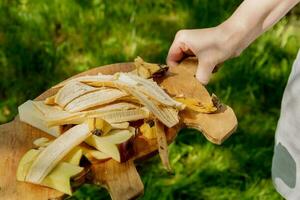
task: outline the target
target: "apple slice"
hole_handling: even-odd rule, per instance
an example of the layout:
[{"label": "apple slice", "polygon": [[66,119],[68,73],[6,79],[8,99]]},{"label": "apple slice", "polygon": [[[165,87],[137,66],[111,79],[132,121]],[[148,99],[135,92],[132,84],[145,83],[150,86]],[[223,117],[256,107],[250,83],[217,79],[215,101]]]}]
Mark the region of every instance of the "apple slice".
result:
[{"label": "apple slice", "polygon": [[[78,165],[79,165],[81,159],[83,154],[83,151],[81,147],[76,146],[76,147],[67,154],[63,159],[64,162],[67,162],[71,164]],[[33,142],[35,146],[39,147],[39,150],[41,150],[48,146],[49,145],[54,141],[47,138],[43,137],[37,139]]]}]

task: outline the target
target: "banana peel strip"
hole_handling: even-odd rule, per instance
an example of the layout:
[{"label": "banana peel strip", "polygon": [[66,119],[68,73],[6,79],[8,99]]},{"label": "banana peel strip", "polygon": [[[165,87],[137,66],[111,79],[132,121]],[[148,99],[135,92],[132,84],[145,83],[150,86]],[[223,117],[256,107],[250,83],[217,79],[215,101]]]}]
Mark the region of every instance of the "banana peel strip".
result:
[{"label": "banana peel strip", "polygon": [[47,126],[49,127],[56,126],[52,124],[56,124],[65,125],[65,123],[61,123],[59,122],[69,121],[72,119],[77,119],[85,116],[84,113],[76,112],[78,113],[70,113],[66,111],[63,110],[57,106],[50,106],[41,101],[33,101],[34,106],[45,116],[45,121]]},{"label": "banana peel strip", "polygon": [[129,125],[129,122],[123,122],[119,123],[111,123],[112,129],[128,129]]},{"label": "banana peel strip", "polygon": [[183,109],[184,108],[181,102],[179,102],[170,97],[156,82],[151,79],[144,79],[136,75],[131,74],[127,74],[128,76],[137,82],[142,85],[143,88],[142,91],[145,91],[145,94],[154,99],[155,99],[163,104],[173,107],[175,107],[179,109]]},{"label": "banana peel strip", "polygon": [[[108,83],[112,86],[126,91],[126,92],[131,94],[135,98],[139,100],[139,102],[146,106],[147,109],[151,112],[164,124],[168,127],[170,128],[177,124],[179,121],[178,114],[176,117],[175,114],[177,112],[170,112],[171,109],[177,110],[173,108],[165,109],[164,109],[160,106],[159,106],[154,102],[147,97],[144,93],[142,93],[138,87],[133,85],[137,85],[135,81],[129,78],[131,77],[128,76],[123,76],[122,80],[124,81],[122,83],[120,80]],[[94,86],[98,84],[104,84],[102,83],[94,83]],[[182,106],[183,104],[179,105]],[[128,81],[127,82],[127,83],[124,82]],[[107,84],[107,83],[108,82],[104,83]],[[131,83],[131,85],[128,84]]]},{"label": "banana peel strip", "polygon": [[46,116],[49,115],[53,114],[62,113],[63,111],[63,109],[58,106],[53,106],[47,105],[42,101],[32,101],[34,106],[44,115]]},{"label": "banana peel strip", "polygon": [[71,118],[75,117],[79,115],[82,115],[82,113],[72,113],[62,110],[60,107],[56,106],[50,106],[45,104],[44,102],[40,101],[33,101],[34,106],[45,116],[47,120],[50,119],[60,120],[62,119]]},{"label": "banana peel strip", "polygon": [[145,95],[141,92],[139,90],[131,89],[130,87],[129,91],[135,98],[139,99],[139,101],[143,103],[147,109],[151,112],[165,125],[170,128],[179,123],[179,120],[178,115],[175,115],[176,112],[172,112],[171,110],[175,108],[171,108],[165,109],[157,105],[152,101]]},{"label": "banana peel strip", "polygon": [[[136,75],[128,73],[119,73],[117,74],[116,75],[116,80],[108,81],[101,81],[88,83],[88,85],[96,87],[109,87],[122,89],[126,91],[128,87],[129,88],[133,88],[137,89],[142,92],[147,96],[158,102],[163,105],[168,106],[175,107],[180,110],[184,109],[184,104],[173,99],[161,88],[157,84],[157,83],[152,80],[148,79],[144,79]],[[126,98],[130,101],[135,103],[139,103],[137,101],[133,99],[129,99],[126,97],[124,97],[120,98],[126,101]]]},{"label": "banana peel strip", "polygon": [[63,132],[62,127],[58,126],[49,128],[46,124],[45,120],[45,116],[36,106],[32,100],[29,100],[27,101],[18,107],[20,121],[24,122],[45,132],[51,135],[56,137],[60,135]]},{"label": "banana peel strip", "polygon": [[27,175],[25,181],[33,183],[40,184],[43,180],[54,167],[75,147],[81,143],[87,138],[91,135],[91,131],[89,130],[89,126],[86,124],[82,124],[73,127],[60,136],[49,145],[41,152],[33,163]]},{"label": "banana peel strip", "polygon": [[207,114],[212,113],[217,111],[217,107],[212,103],[208,105],[204,105],[202,104],[197,100],[193,98],[185,98],[177,97],[176,100],[183,103],[188,109],[201,113],[203,113]]},{"label": "banana peel strip", "polygon": [[84,122],[87,118],[99,118],[103,119],[111,124],[121,123],[131,121],[135,121],[141,119],[149,118],[150,113],[147,109],[143,108],[135,108],[137,109],[123,110],[116,110],[100,112],[98,112],[90,111],[92,112],[75,113],[78,114],[73,117],[61,118],[60,119],[54,118],[48,118],[46,119],[46,123],[49,127],[53,126],[69,124],[80,124]]},{"label": "banana peel strip", "polygon": [[142,119],[149,118],[150,113],[149,112],[147,109],[143,108],[139,108],[137,109],[125,110],[121,110],[106,112],[97,114],[89,115],[88,116],[88,117],[95,118],[101,118],[110,123],[119,123],[131,121],[136,121]]},{"label": "banana peel strip", "polygon": [[146,95],[159,102],[164,105],[178,108],[179,109],[183,109],[183,104],[180,102],[178,102],[171,98],[157,83],[152,80],[148,79],[145,79],[133,74],[127,73],[120,73],[119,76],[118,80],[123,83],[128,84],[126,85],[138,87],[140,91],[141,91]]},{"label": "banana peel strip", "polygon": [[135,104],[136,105],[140,105],[138,106],[142,105],[140,101],[132,96],[126,96],[121,98],[118,100],[123,101],[129,103]]},{"label": "banana peel strip", "polygon": [[158,148],[159,154],[163,165],[166,170],[170,172],[172,171],[171,166],[169,161],[169,157],[168,146],[167,139],[165,133],[163,123],[162,125],[159,121],[155,120],[155,127],[154,127],[156,134],[157,138]]},{"label": "banana peel strip", "polygon": [[[73,154],[81,153],[81,155],[83,154],[88,160],[92,161],[93,159],[102,160],[108,159],[111,158],[111,157],[104,153],[94,149],[85,144],[80,144],[80,145],[74,148],[64,157],[62,161],[65,162],[67,162],[78,166],[79,165],[81,156],[78,156],[75,163],[73,160],[69,160],[68,156],[73,158],[74,156]],[[37,139],[33,142],[35,146],[44,147],[46,147],[54,141],[47,138],[42,137]],[[26,176],[25,174],[24,177],[22,180],[19,181],[24,181]],[[32,149],[32,150],[41,152],[40,151],[42,150],[38,150]]]},{"label": "banana peel strip", "polygon": [[57,117],[53,116],[51,117],[47,117],[45,120],[47,126],[49,127],[65,125],[70,124],[80,124],[84,122],[85,120],[85,116],[87,116],[83,113],[74,113],[74,116],[71,117],[67,116],[62,116],[62,115]]},{"label": "banana peel strip", "polygon": [[69,83],[73,81],[77,81],[83,83],[98,82],[113,81],[115,79],[113,75],[107,75],[100,74],[96,75],[92,75],[82,76],[76,78],[70,79],[72,80],[67,80],[51,88],[59,88],[64,86]]},{"label": "banana peel strip", "polygon": [[128,94],[118,89],[108,88],[106,88],[95,92],[89,93],[79,97],[70,102],[65,108],[66,111],[73,112],[77,112],[82,111],[86,109],[101,105],[107,104],[113,102],[118,99],[122,97],[127,96]]},{"label": "banana peel strip", "polygon": [[98,90],[100,89],[98,88],[92,87],[90,86],[77,81],[72,81],[68,83],[63,87],[59,90],[55,97],[55,103],[62,107],[63,108],[69,103],[73,100],[80,96],[84,95],[84,94]]},{"label": "banana peel strip", "polygon": [[136,105],[131,103],[125,102],[119,102],[111,104],[110,104],[95,108],[86,111],[82,111],[82,113],[89,113],[87,114],[92,115],[94,112],[95,114],[109,111],[120,110],[126,110],[139,108],[140,107]]}]

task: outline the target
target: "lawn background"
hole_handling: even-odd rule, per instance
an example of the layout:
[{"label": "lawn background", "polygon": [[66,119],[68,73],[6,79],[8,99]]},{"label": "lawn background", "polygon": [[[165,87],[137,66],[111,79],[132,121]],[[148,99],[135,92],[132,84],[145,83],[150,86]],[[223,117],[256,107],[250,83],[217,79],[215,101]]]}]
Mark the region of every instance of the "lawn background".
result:
[{"label": "lawn background", "polygon": [[[94,67],[112,63],[132,61],[138,55],[148,61],[164,63],[168,49],[177,30],[185,28],[199,28],[215,26],[227,18],[242,1],[228,0],[151,0],[119,1],[97,0],[54,0],[50,1],[40,0],[0,0],[0,124],[10,121],[17,113],[17,106],[28,99],[32,99],[51,86],[72,75]],[[138,168],[145,186],[145,195],[140,199],[206,199],[210,200],[227,199],[281,199],[272,186],[270,171],[274,140],[274,133],[279,115],[281,97],[294,59],[300,46],[300,10],[299,5],[274,27],[255,42],[238,58],[226,62],[223,67],[213,78],[208,88],[234,109],[239,121],[238,131],[221,146],[210,144],[198,131],[188,130],[181,131],[176,141],[170,147],[170,158],[175,174],[170,176],[164,171],[157,156],[145,162],[138,163]],[[86,185],[75,193],[73,199],[107,199],[108,195],[106,190]]]}]

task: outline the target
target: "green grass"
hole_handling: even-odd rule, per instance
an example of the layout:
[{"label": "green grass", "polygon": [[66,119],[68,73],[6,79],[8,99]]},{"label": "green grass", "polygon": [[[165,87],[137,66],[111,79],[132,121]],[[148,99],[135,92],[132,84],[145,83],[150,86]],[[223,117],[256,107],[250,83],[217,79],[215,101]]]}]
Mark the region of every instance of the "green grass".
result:
[{"label": "green grass", "polygon": [[[184,28],[194,28],[214,26],[226,19],[242,1],[218,0],[213,1],[205,0],[176,1],[172,0],[141,1],[75,0],[58,1],[24,0],[0,0],[0,123],[5,123],[13,119],[17,112],[17,106],[27,99],[32,99],[52,85],[74,74],[94,67],[111,63],[132,61],[138,54],[150,62],[164,62],[168,49],[177,30]],[[208,88],[234,109],[239,121],[238,131],[221,146],[211,144],[199,132],[192,130],[183,130],[170,148],[170,158],[175,174],[170,176],[163,169],[157,156],[137,165],[145,186],[145,195],[140,199],[203,199],[207,200],[232,199],[281,199],[272,186],[270,171],[276,125],[279,115],[281,98],[293,61],[299,48],[300,39],[299,6],[278,24],[255,42],[238,58],[226,62],[223,67],[214,77]],[[108,199],[107,192],[94,186],[85,185],[75,193],[73,199]]]}]

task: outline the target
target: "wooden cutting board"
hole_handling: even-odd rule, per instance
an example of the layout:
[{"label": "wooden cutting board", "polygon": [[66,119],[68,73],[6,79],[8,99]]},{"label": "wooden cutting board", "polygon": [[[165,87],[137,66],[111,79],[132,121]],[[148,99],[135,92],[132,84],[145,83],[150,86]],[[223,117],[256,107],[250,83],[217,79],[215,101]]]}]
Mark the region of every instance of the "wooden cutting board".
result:
[{"label": "wooden cutting board", "polygon": [[[51,137],[43,132],[20,121],[18,116],[11,122],[0,126],[0,199],[33,200],[62,199],[62,193],[52,189],[22,182],[16,181],[16,170],[20,159],[25,152],[34,147],[32,143],[36,138],[43,137]],[[143,184],[137,171],[134,164],[134,160],[139,158],[146,157],[157,151],[157,145],[156,140],[146,140],[142,138],[137,138],[135,148],[138,153],[133,159],[121,164],[113,160],[109,160],[104,162],[92,162],[92,182],[108,189],[113,200],[130,199],[143,195],[144,188]],[[219,111],[213,114],[202,114],[189,111],[185,111],[180,114],[181,123],[172,128],[167,131],[167,138],[169,143],[174,140],[178,131],[184,127],[196,128],[201,131],[208,140],[219,145],[234,132],[237,126],[237,120],[233,111],[229,106],[223,105]],[[197,62],[191,58],[183,62],[178,66],[170,69],[167,77],[160,81],[160,85],[171,95],[182,95],[199,99],[202,103],[210,101],[210,97],[206,89],[194,78]],[[130,71],[134,68],[133,63],[121,63],[95,68],[88,71],[72,77],[72,78],[85,75],[94,75],[99,73],[106,74],[112,74],[121,71],[126,72]],[[58,89],[49,89],[38,97],[37,100],[42,100],[56,93]]]}]

